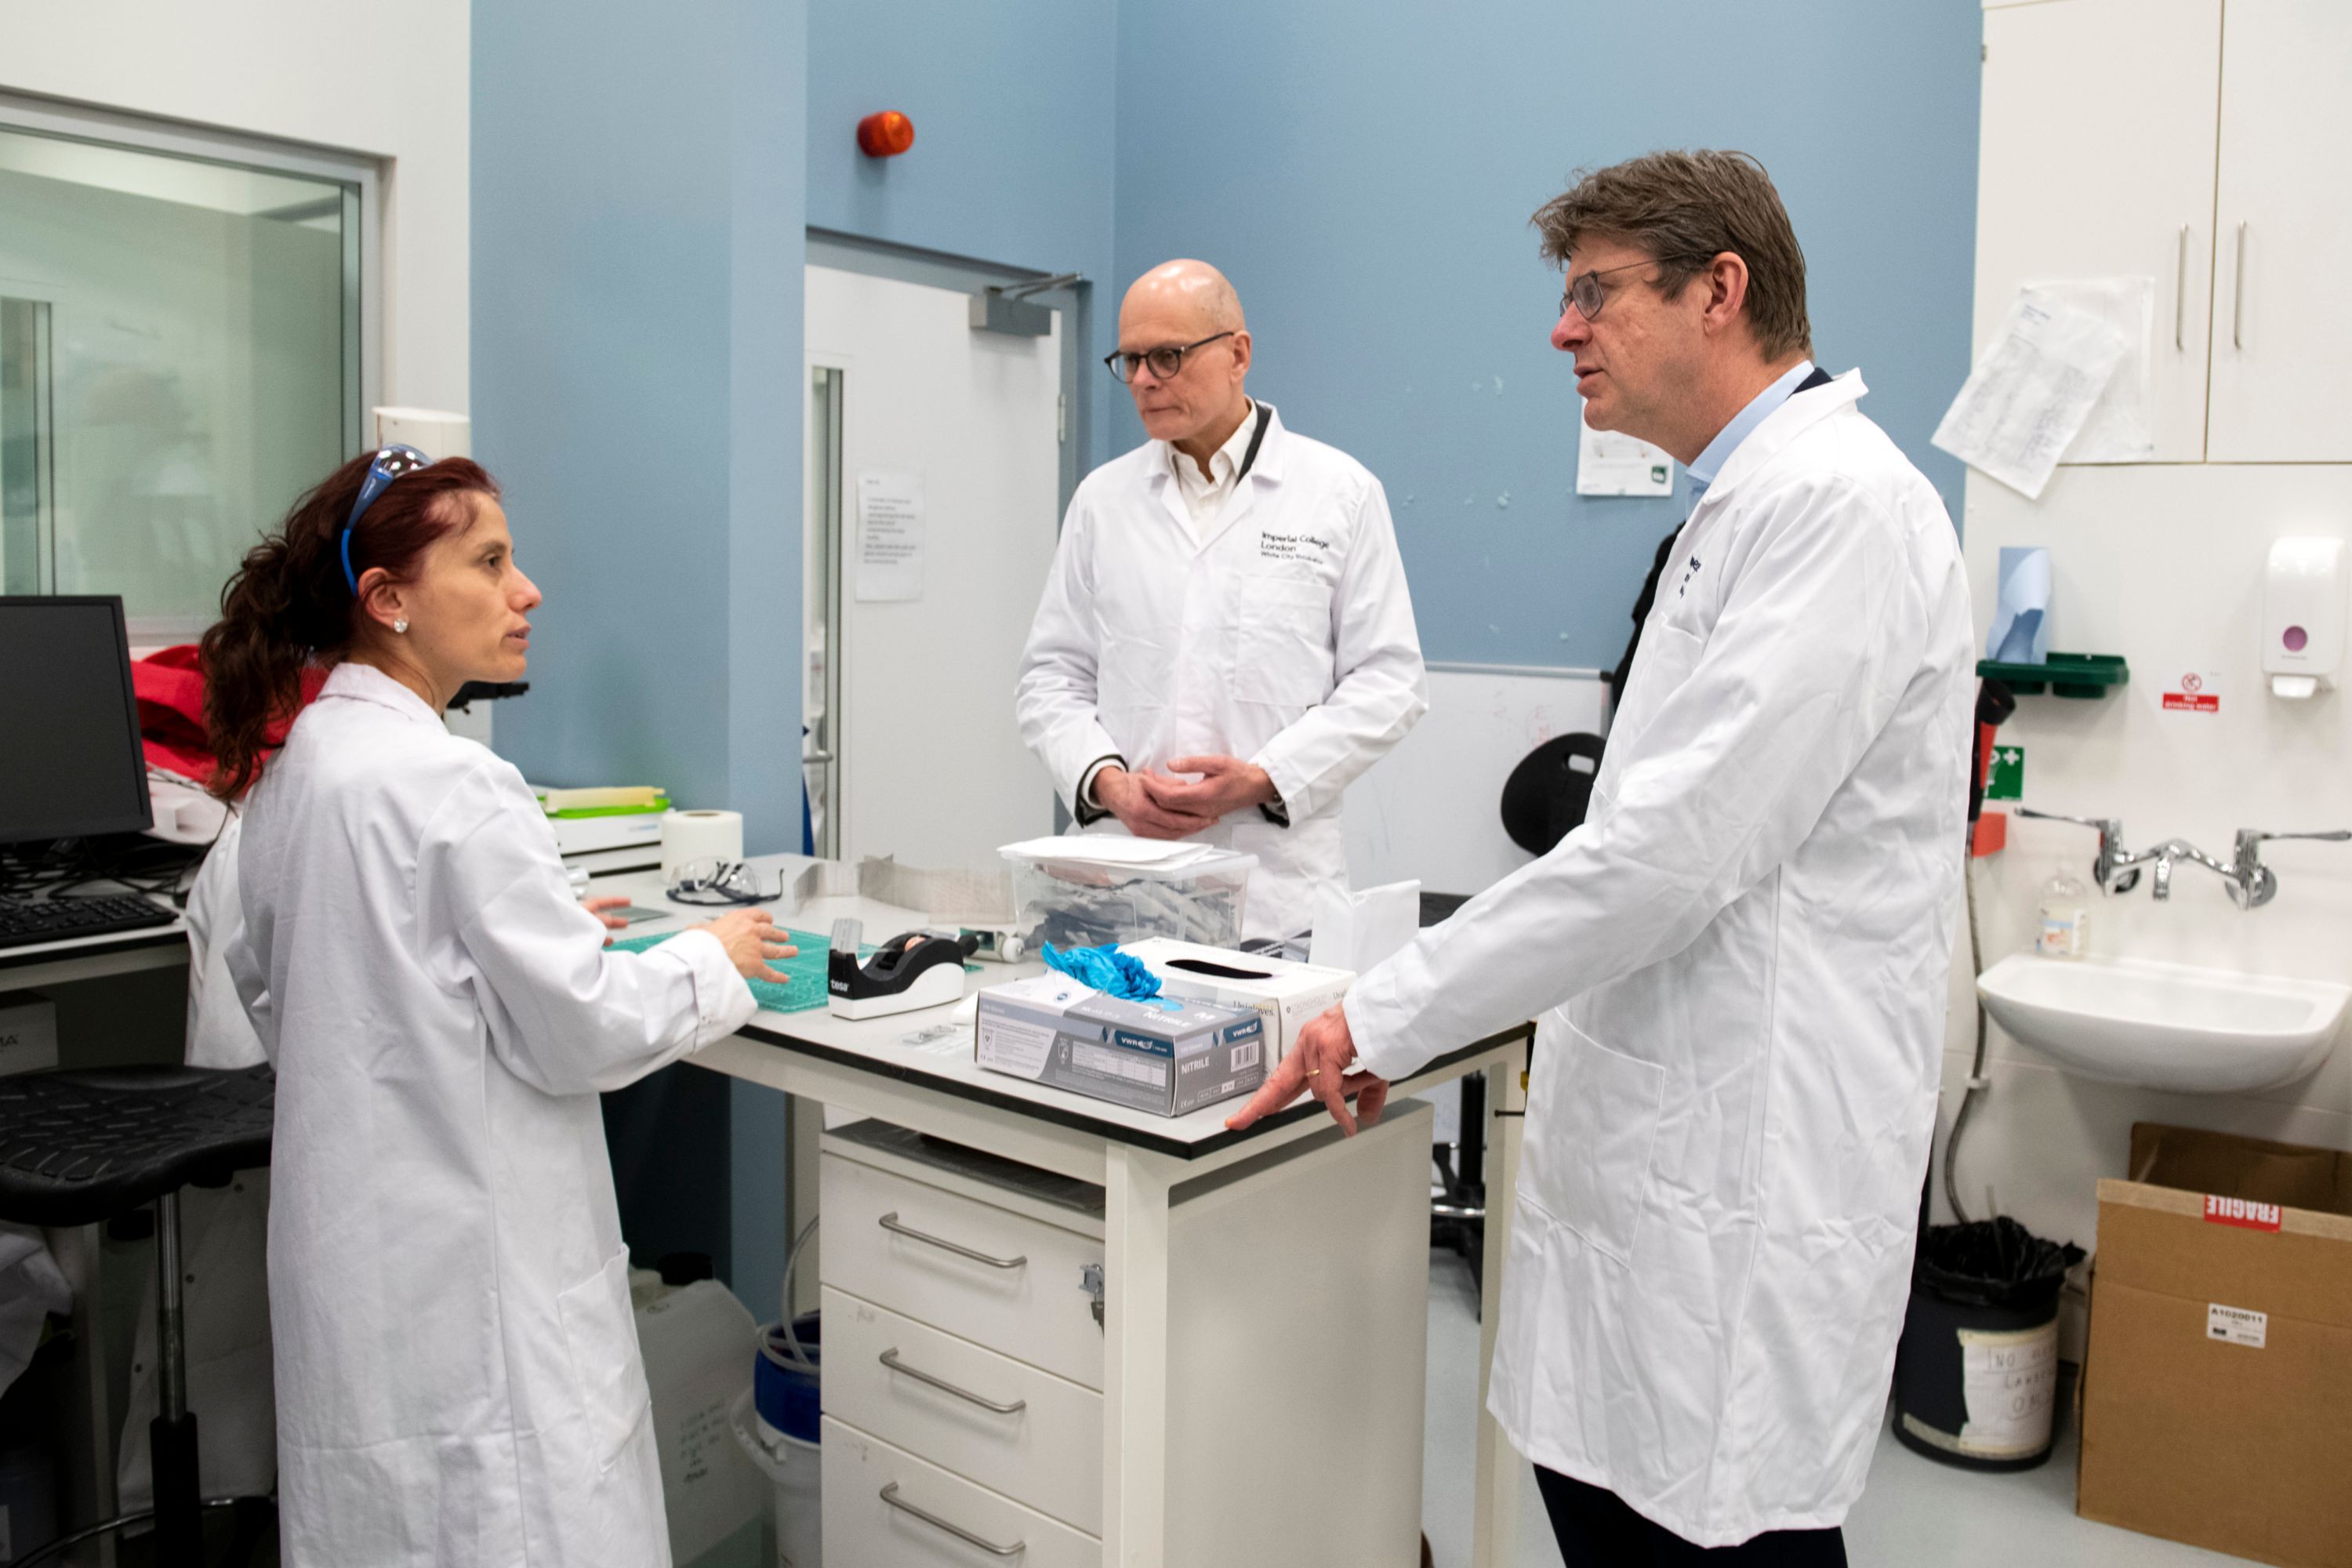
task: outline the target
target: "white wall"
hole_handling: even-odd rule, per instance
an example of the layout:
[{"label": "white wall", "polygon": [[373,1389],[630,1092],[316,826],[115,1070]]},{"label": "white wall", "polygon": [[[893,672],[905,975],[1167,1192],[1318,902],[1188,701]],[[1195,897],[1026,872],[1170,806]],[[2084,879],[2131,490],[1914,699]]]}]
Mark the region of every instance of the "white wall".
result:
[{"label": "white wall", "polygon": [[1349,880],[1359,889],[1411,879],[1431,892],[1476,894],[1533,858],[1508,837],[1500,820],[1500,795],[1512,769],[1534,748],[1563,733],[1604,731],[1608,690],[1593,671],[1458,668],[1432,669],[1428,675],[1429,710],[1400,743],[1346,792],[1344,833]]},{"label": "white wall", "polygon": [[0,89],[362,154],[383,161],[383,400],[463,411],[468,408],[469,0],[414,0],[394,10],[312,0],[0,0]]},{"label": "white wall", "polygon": [[[2038,506],[1975,474],[1969,480],[1965,551],[1982,644],[2001,545],[2047,545],[2053,562],[2053,649],[2126,654],[2133,678],[2120,694],[2093,702],[2025,697],[2000,738],[2025,747],[2024,805],[2078,816],[2120,817],[2130,848],[2179,836],[2226,859],[2237,827],[2307,830],[2352,826],[2352,728],[2343,690],[2297,704],[2269,697],[2258,672],[2261,574],[2270,542],[2288,533],[2352,537],[2352,467],[2178,465],[2059,469]],[[1991,1025],[1990,1091],[1973,1114],[1959,1162],[1963,1204],[1980,1215],[1989,1182],[2000,1206],[2042,1234],[2092,1243],[2097,1178],[2123,1174],[2130,1124],[2149,1119],[2352,1150],[2352,1047],[2342,1045],[2311,1079],[2256,1096],[2177,1097],[2072,1079]],[[2194,865],[2177,868],[2169,902],[2152,902],[2147,877],[2134,892],[2093,901],[2093,952],[2352,984],[2352,845],[2282,843],[2263,848],[2281,883],[2275,901],[2259,911],[2236,910],[2217,877]],[[2011,818],[2009,849],[1978,864],[1979,907],[1988,963],[2027,944],[2042,886],[2061,856],[2084,882],[2095,843],[2090,829]],[[1973,1048],[1975,1019],[1964,941],[1956,958],[1945,1079],[1945,1116],[1957,1105]],[[2164,711],[2160,695],[2183,670],[2219,673],[2221,709],[2212,715]]]}]

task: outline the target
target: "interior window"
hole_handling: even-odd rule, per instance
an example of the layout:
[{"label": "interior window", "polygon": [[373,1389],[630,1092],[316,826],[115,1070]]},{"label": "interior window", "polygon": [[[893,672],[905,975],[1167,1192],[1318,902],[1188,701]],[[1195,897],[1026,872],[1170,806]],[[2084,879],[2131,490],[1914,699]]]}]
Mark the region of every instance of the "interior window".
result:
[{"label": "interior window", "polygon": [[136,637],[187,637],[215,617],[221,584],[251,542],[360,441],[360,184],[0,123],[0,594],[121,594]]}]

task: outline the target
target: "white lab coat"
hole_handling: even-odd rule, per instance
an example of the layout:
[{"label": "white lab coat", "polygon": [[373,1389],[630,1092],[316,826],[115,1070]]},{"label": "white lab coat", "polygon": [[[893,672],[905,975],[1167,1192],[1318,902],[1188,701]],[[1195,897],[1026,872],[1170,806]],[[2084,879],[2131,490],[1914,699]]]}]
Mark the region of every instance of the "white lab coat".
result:
[{"label": "white lab coat", "polygon": [[662,1493],[597,1091],[616,1088],[734,1030],[756,1010],[749,989],[709,934],[685,934],[644,955],[605,952],[601,925],[573,902],[546,821],[514,767],[474,742],[450,736],[425,703],[373,668],[346,663],[335,670],[247,801],[240,864],[245,931],[233,942],[229,970],[278,1075],[268,1246],[279,1436],[281,1530],[289,1563],[311,1566],[669,1563]]},{"label": "white lab coat", "polygon": [[[1162,441],[1151,440],[1089,474],[1074,496],[1024,658],[1016,691],[1016,721],[1075,815],[1078,785],[1091,763],[1114,753],[1138,773],[1192,754],[1233,754],[1266,769],[1290,822],[1277,826],[1255,807],[1229,815],[1199,839],[1259,857],[1247,897],[1244,934],[1284,938],[1307,930],[1318,888],[1346,885],[1340,807],[1344,788],[1402,738],[1427,707],[1423,660],[1391,515],[1381,483],[1360,464],[1334,447],[1288,431],[1265,404],[1270,419],[1256,458],[1203,540],[1196,536]],[[1125,831],[1108,817],[1092,831]]]},{"label": "white lab coat", "polygon": [[1363,1061],[1383,1077],[1548,1008],[1537,1042],[1489,1405],[1518,1448],[1539,1465],[1614,1491],[1644,1515],[1701,1546],[1728,1545],[1765,1531],[1836,1526],[1862,1489],[1890,1382],[1934,1118],[1956,889],[1963,846],[1973,666],[1969,602],[1955,532],[1933,489],[1853,404],[1864,388],[1853,373],[1781,405],[1735,450],[1684,529],[1660,584],[1582,827],[1363,978],[1344,1005]]}]

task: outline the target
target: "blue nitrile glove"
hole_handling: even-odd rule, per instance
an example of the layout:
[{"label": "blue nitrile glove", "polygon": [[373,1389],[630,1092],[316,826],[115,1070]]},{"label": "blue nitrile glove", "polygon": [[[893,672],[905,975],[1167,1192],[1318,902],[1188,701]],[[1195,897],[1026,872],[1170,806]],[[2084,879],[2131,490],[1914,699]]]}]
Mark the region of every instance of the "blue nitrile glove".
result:
[{"label": "blue nitrile glove", "polygon": [[1069,976],[1090,988],[1123,1000],[1140,1001],[1155,997],[1160,990],[1160,980],[1143,963],[1111,944],[1063,951],[1047,942],[1040,950],[1040,956],[1049,968]]}]

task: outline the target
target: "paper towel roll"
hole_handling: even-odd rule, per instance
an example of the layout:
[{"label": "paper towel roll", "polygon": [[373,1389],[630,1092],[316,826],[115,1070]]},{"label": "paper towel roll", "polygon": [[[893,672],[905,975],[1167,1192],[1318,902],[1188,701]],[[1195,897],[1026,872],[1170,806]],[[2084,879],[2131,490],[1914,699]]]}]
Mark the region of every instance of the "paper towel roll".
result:
[{"label": "paper towel roll", "polygon": [[743,826],[740,813],[728,810],[676,810],[663,817],[661,867],[665,879],[672,875],[679,865],[704,858],[741,860],[743,852]]}]

